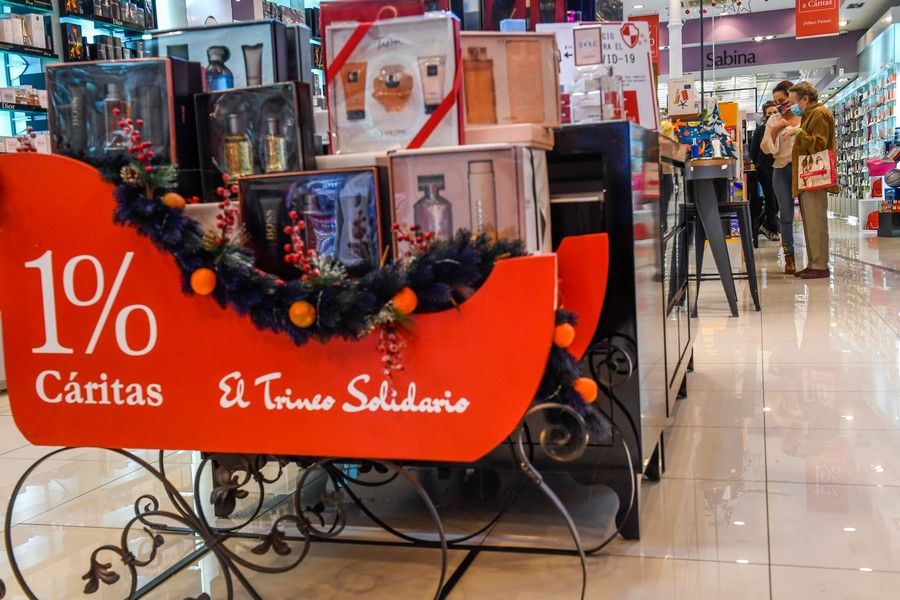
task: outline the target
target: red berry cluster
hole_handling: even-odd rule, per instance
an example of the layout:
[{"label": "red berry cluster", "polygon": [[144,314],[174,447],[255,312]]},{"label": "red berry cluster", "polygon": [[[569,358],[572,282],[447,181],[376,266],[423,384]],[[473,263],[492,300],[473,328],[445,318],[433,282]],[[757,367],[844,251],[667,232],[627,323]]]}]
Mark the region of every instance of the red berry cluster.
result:
[{"label": "red berry cluster", "polygon": [[[139,128],[143,126],[143,119],[137,119],[127,118],[118,120],[117,125],[125,135],[129,136],[131,144],[128,149],[128,153],[131,154],[142,166],[145,173],[153,173],[153,168],[150,162],[154,155],[151,149],[152,143],[143,139]],[[121,114],[121,110],[115,107],[112,112],[118,118]]]},{"label": "red berry cluster", "polygon": [[17,137],[19,145],[16,150],[18,152],[38,152],[33,142],[36,137],[32,127],[28,126],[25,133]]},{"label": "red berry cluster", "polygon": [[224,185],[217,188],[216,193],[220,197],[220,201],[218,205],[219,211],[216,217],[217,223],[217,227],[221,233],[217,244],[222,245],[230,239],[236,224],[238,209],[237,205],[231,200],[232,195],[236,195],[239,189],[237,184],[230,183],[231,177],[226,173],[222,175]]},{"label": "red berry cluster", "polygon": [[404,252],[404,256],[409,257],[413,255],[427,251],[434,241],[435,233],[430,231],[424,232],[420,226],[416,225],[409,226],[408,230],[404,230],[398,223],[392,224],[392,231],[398,244],[402,242],[408,243],[411,249]]},{"label": "red berry cluster", "polygon": [[404,366],[402,362],[401,351],[407,344],[400,334],[396,323],[391,322],[383,325],[380,329],[379,338],[376,348],[382,355],[382,370],[384,375],[391,378],[394,371],[400,371],[404,370]]},{"label": "red berry cluster", "polygon": [[312,260],[316,257],[316,252],[312,249],[307,249],[305,243],[302,238],[306,225],[297,211],[291,210],[288,215],[291,222],[292,223],[284,228],[284,233],[290,236],[290,243],[284,245],[285,256],[284,259],[286,263],[296,266],[301,272],[300,281],[306,281],[321,274],[319,270],[312,265]]}]

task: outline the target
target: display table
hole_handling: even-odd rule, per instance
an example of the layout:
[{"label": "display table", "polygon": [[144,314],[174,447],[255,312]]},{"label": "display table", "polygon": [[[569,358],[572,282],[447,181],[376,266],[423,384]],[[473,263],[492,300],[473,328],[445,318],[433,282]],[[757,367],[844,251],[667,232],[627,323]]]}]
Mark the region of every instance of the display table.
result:
[{"label": "display table", "polygon": [[699,220],[709,241],[711,250],[731,312],[734,317],[738,316],[737,297],[731,265],[719,211],[719,204],[723,200],[717,190],[727,189],[728,182],[737,176],[736,161],[732,159],[699,159],[688,161],[685,165],[685,179],[693,184],[694,193],[693,198]]}]

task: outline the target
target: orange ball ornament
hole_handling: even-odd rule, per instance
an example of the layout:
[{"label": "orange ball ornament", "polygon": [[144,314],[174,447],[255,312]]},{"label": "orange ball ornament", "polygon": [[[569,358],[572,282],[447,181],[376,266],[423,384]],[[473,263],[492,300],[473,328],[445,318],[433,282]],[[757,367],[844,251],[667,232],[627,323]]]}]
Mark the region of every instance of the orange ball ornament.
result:
[{"label": "orange ball ornament", "polygon": [[597,383],[592,378],[586,377],[581,377],[576,379],[573,385],[574,389],[581,397],[584,402],[588,404],[592,403],[597,400],[599,391]]},{"label": "orange ball ornament", "polygon": [[313,325],[316,320],[316,312],[315,308],[310,302],[302,301],[296,301],[289,306],[289,319],[294,325],[300,328],[307,328]]},{"label": "orange ball ornament", "polygon": [[196,270],[192,273],[190,280],[191,288],[196,294],[204,296],[211,294],[214,290],[217,284],[217,277],[215,271],[209,268],[204,267]]},{"label": "orange ball ornament", "polygon": [[396,311],[405,316],[412,314],[416,309],[418,300],[414,291],[410,287],[405,287],[395,294],[392,300],[392,304]]},{"label": "orange ball ornament", "polygon": [[563,323],[555,327],[554,336],[554,344],[560,348],[568,348],[574,340],[576,332],[574,327],[568,323]]},{"label": "orange ball ornament", "polygon": [[164,205],[171,208],[178,210],[183,210],[186,204],[186,200],[180,194],[173,192],[168,192],[162,196],[161,200]]}]

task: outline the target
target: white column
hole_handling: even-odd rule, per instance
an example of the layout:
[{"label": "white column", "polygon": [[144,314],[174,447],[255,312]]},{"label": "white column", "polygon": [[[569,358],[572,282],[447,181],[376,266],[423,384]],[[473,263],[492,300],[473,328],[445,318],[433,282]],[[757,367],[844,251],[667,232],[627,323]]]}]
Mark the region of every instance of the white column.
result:
[{"label": "white column", "polygon": [[669,37],[668,51],[669,57],[669,78],[683,76],[682,59],[682,6],[680,0],[669,0],[669,19],[668,23]]}]

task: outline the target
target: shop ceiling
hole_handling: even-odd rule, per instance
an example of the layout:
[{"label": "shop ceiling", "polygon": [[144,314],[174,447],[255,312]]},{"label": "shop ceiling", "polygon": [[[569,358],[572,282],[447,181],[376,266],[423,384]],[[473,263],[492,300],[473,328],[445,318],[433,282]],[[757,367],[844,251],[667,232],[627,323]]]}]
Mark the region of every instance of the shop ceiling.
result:
[{"label": "shop ceiling", "polygon": [[[875,23],[888,7],[900,4],[900,0],[844,0],[841,4],[841,18],[847,21],[846,30],[866,29]],[[704,0],[703,4],[707,9],[706,17],[715,16],[749,14],[764,11],[795,9],[796,0],[741,0],[741,4],[737,5],[736,0],[716,0],[716,6],[710,6],[710,0]],[[625,14],[632,15],[659,14],[661,21],[668,21],[669,0],[624,0],[623,5]],[[681,13],[684,20],[696,19],[699,15],[699,0],[682,0],[682,4],[689,10],[690,14]]]}]

